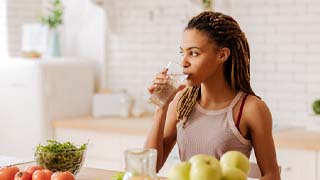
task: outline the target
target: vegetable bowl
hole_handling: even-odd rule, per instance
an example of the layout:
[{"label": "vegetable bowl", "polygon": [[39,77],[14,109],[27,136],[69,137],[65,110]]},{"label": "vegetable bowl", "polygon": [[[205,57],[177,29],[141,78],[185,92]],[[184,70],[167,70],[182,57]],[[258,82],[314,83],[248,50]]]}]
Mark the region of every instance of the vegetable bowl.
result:
[{"label": "vegetable bowl", "polygon": [[54,172],[59,171],[68,171],[74,174],[75,175],[79,172],[81,167],[82,167],[85,157],[87,147],[87,143],[82,145],[79,147],[70,142],[66,142],[62,143],[54,140],[48,140],[46,145],[42,145],[40,144],[36,147],[34,155],[36,163],[41,166]]}]

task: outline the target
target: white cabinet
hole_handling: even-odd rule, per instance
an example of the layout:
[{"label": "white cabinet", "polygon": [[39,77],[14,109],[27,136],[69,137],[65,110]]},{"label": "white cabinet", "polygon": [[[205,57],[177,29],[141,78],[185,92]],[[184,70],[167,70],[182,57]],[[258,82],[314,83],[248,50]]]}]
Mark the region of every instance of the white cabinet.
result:
[{"label": "white cabinet", "polygon": [[[281,180],[319,180],[319,174],[316,174],[319,172],[319,163],[320,161],[318,155],[319,152],[315,151],[299,150],[293,149],[277,148],[276,152],[277,154],[277,159],[278,163],[281,168]],[[257,162],[253,151],[250,158],[250,161],[255,162]],[[318,162],[317,164],[317,160],[318,158]]]},{"label": "white cabinet", "polygon": [[316,180],[320,179],[320,153],[318,150],[317,159],[317,167],[316,171],[317,169],[316,177],[317,179]]},{"label": "white cabinet", "polygon": [[50,124],[50,120],[86,115],[90,113],[92,97],[94,89],[94,67],[92,63],[75,58],[61,58],[57,59],[43,59],[39,60],[13,59],[5,60],[0,62],[0,140],[1,143],[0,154],[4,155],[13,156],[27,160],[33,159],[34,148],[38,143],[42,143],[47,139],[52,137],[52,129]]},{"label": "white cabinet", "polygon": [[304,179],[309,180],[318,180],[316,176],[317,170],[316,172],[317,162],[317,152],[315,151],[296,150],[290,149],[278,149],[277,152],[278,162],[281,166],[281,179],[284,180],[300,180]]},{"label": "white cabinet", "polygon": [[55,138],[60,141],[69,141],[73,142],[77,144],[81,144],[89,142],[85,162],[85,166],[90,167],[121,171],[124,170],[124,150],[132,148],[142,148],[145,140],[145,136],[131,135],[122,134],[106,132],[98,131],[86,130],[72,129],[57,128],[55,131]]}]

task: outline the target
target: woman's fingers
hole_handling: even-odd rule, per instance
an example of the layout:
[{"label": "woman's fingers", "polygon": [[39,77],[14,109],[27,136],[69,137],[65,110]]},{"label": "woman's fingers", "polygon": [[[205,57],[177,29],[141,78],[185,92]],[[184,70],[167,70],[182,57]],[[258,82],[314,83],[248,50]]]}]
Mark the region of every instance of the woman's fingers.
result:
[{"label": "woman's fingers", "polygon": [[163,78],[168,79],[168,76],[166,72],[164,73],[158,73],[155,78],[158,79],[159,79]]},{"label": "woman's fingers", "polygon": [[169,80],[167,79],[162,78],[158,78],[153,80],[153,84],[164,84]]},{"label": "woman's fingers", "polygon": [[148,90],[151,95],[155,90],[156,87],[155,86],[152,86],[148,87]]},{"label": "woman's fingers", "polygon": [[155,91],[160,89],[164,84],[166,84],[169,78],[169,76],[167,74],[168,69],[164,69],[159,73],[157,74],[155,78],[152,82],[152,84],[148,89],[148,90],[151,94]]}]

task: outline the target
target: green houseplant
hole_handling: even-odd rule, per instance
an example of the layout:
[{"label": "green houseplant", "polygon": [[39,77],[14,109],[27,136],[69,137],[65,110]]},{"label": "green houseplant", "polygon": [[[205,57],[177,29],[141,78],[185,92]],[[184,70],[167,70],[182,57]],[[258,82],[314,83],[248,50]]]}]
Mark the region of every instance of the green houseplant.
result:
[{"label": "green houseplant", "polygon": [[206,10],[212,10],[212,8],[213,0],[202,0],[203,9]]},{"label": "green houseplant", "polygon": [[58,26],[63,24],[63,6],[60,0],[53,0],[51,6],[53,7],[48,8],[48,14],[41,17],[41,22],[45,25],[46,25],[51,29],[56,29]]},{"label": "green houseplant", "polygon": [[45,25],[49,28],[49,36],[48,53],[47,51],[48,56],[60,56],[60,45],[59,38],[58,27],[63,24],[63,16],[64,10],[61,0],[51,0],[51,2],[50,6],[47,10],[47,13],[41,17],[41,23]]},{"label": "green houseplant", "polygon": [[312,106],[313,108],[314,113],[318,115],[320,115],[320,99],[314,101]]}]

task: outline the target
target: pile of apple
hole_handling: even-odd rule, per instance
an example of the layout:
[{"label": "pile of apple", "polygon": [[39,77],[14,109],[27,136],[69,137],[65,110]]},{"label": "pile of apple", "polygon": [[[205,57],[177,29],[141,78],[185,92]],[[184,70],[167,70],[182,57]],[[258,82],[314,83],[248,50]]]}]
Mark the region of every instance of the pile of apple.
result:
[{"label": "pile of apple", "polygon": [[57,172],[53,173],[53,172],[47,169],[44,169],[40,166],[29,166],[24,169],[26,170],[20,170],[18,167],[14,166],[6,166],[8,167],[4,167],[0,168],[0,180],[75,180],[75,179],[72,173],[68,172]]},{"label": "pile of apple", "polygon": [[169,176],[169,180],[246,180],[250,165],[248,158],[240,152],[236,151],[228,151],[220,157],[220,162],[214,157],[209,155],[201,154],[195,155],[189,159],[189,161],[179,163],[175,165],[170,169]]}]

